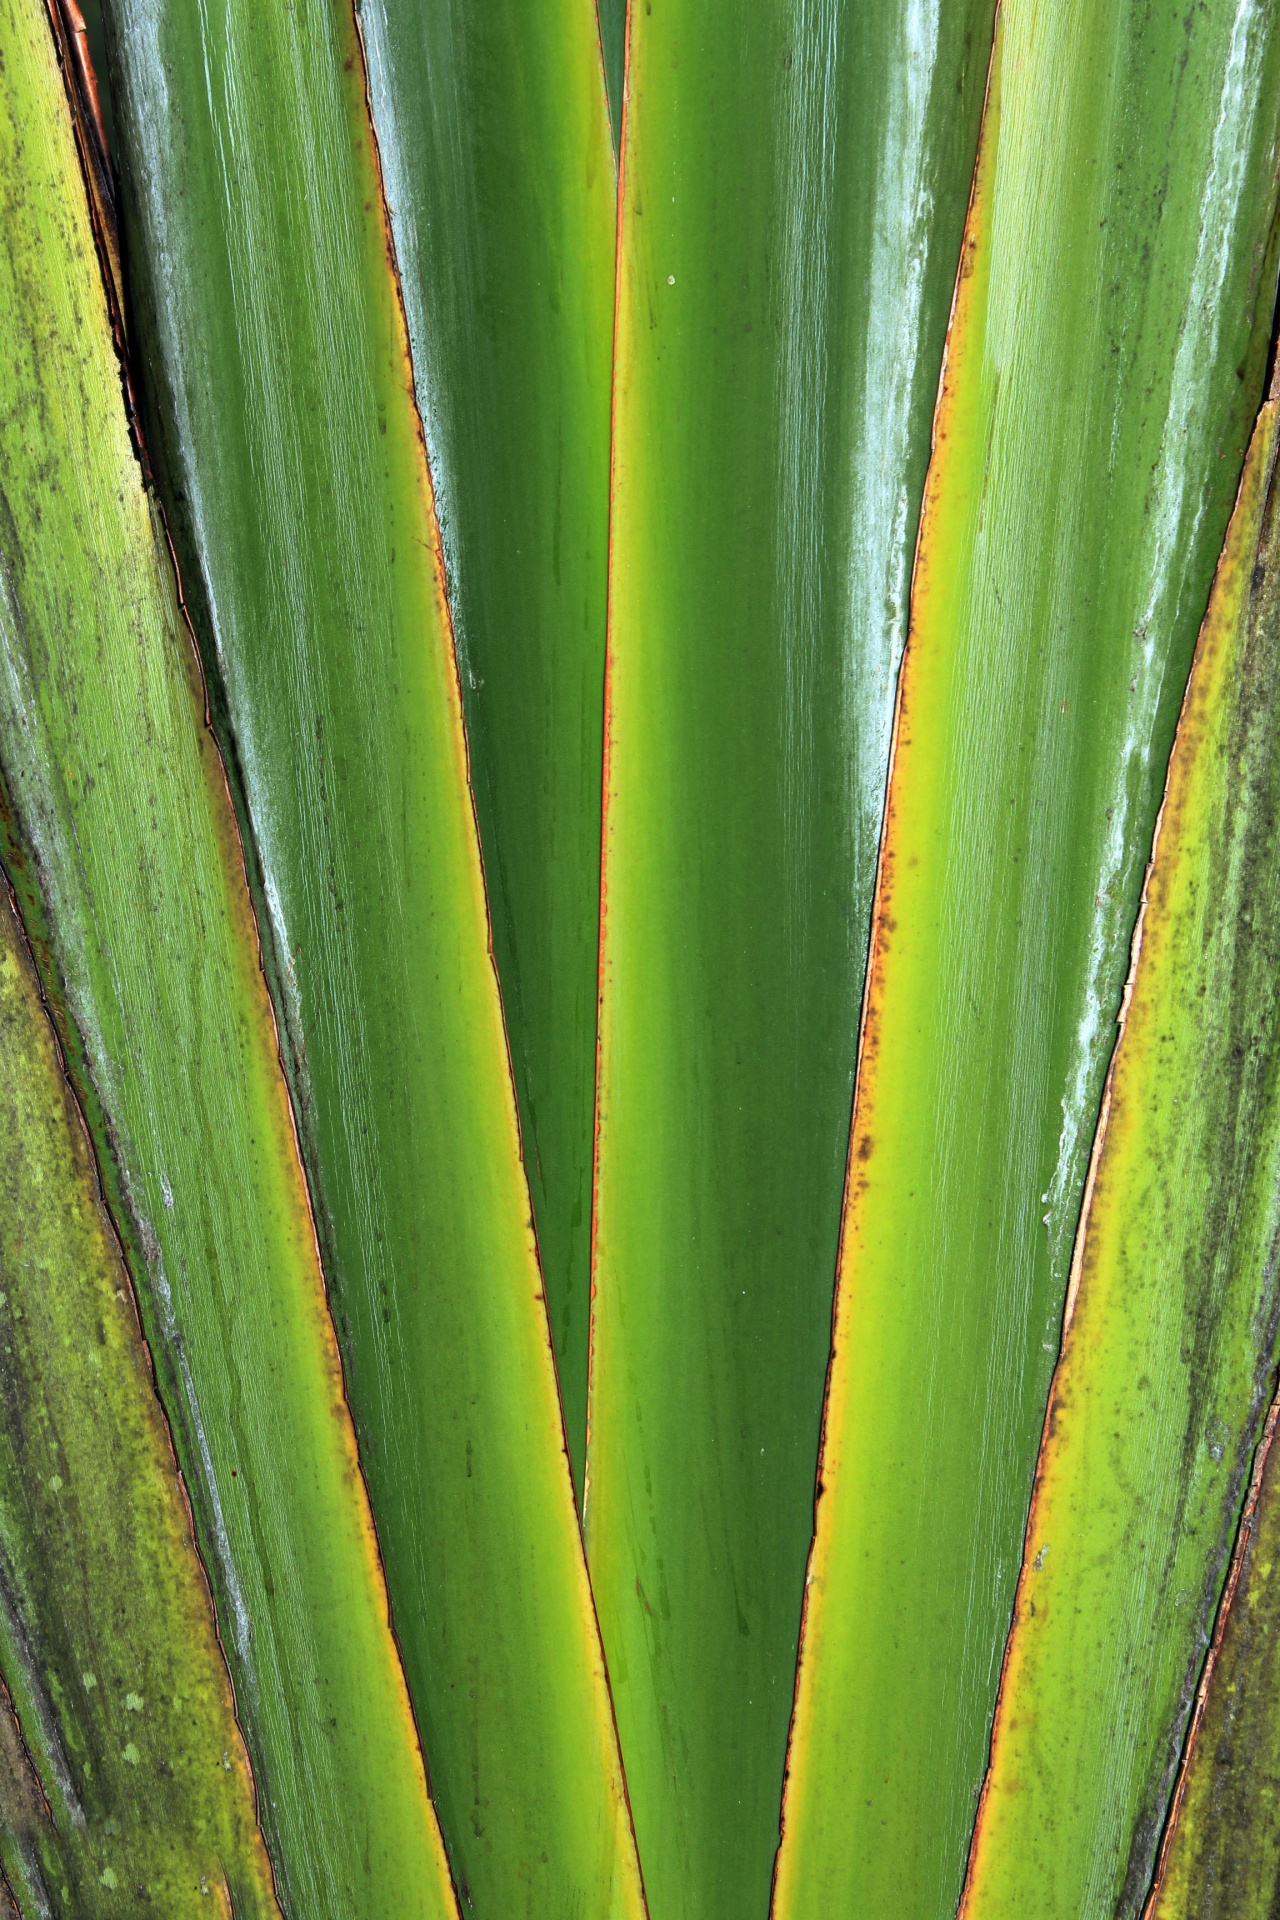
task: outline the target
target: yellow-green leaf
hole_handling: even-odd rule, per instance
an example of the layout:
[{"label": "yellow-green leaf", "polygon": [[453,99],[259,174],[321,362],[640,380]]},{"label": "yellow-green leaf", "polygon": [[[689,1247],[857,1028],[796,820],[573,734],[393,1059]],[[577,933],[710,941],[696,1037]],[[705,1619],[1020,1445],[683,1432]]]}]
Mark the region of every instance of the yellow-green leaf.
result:
[{"label": "yellow-green leaf", "polygon": [[642,1901],[604,1670],[573,1497],[491,943],[440,544],[351,0],[111,0],[115,91],[133,292],[157,458],[220,728],[236,777],[324,1258],[399,1641],[460,1899],[490,1914],[636,1915]]},{"label": "yellow-green leaf", "polygon": [[707,0],[648,0],[632,9],[620,235],[609,657],[596,1250],[586,1532],[653,1920],[740,1920],[767,1912],[803,1591],[863,972],[892,708],[929,433],[989,56],[991,0],[888,0],[871,6],[748,0],[728,12]]},{"label": "yellow-green leaf", "polygon": [[1280,604],[1268,556],[1276,524],[1273,485],[1280,406],[1263,407],[1218,568],[1172,753],[1074,1260],[1063,1349],[1052,1387],[985,1789],[962,1910],[967,1920],[1012,1920],[1033,1905],[1049,1915],[1136,1915],[1142,1908],[1271,1385],[1280,1294],[1274,1254],[1280,1223]]},{"label": "yellow-green leaf", "polygon": [[1280,16],[1263,0],[1209,0],[1191,11],[1108,0],[1002,0],[985,122],[934,434],[898,705],[850,1158],[830,1387],[775,1906],[777,1920],[817,1913],[938,1920],[954,1912],[976,1809],[1088,1157],[1169,743],[1260,393],[1274,299],[1275,144],[1280,106]]},{"label": "yellow-green leaf", "polygon": [[592,0],[361,0],[360,23],[369,56],[370,92],[440,521],[470,758],[528,1175],[574,1476],[580,1492],[585,1450],[599,911],[602,719],[606,613],[616,194]]},{"label": "yellow-green leaf", "polygon": [[162,1394],[189,1489],[287,1910],[360,1920],[379,1912],[443,1920],[455,1910],[396,1647],[325,1291],[223,766],[206,725],[198,666],[130,440],[98,263],[47,16],[41,0],[0,0],[0,775],[0,838],[73,1078],[93,1132],[108,1202],[125,1241]]},{"label": "yellow-green leaf", "polygon": [[279,1920],[270,1868],[257,1823],[255,1797],[212,1608],[120,1248],[104,1208],[82,1120],[66,1081],[34,969],[7,891],[0,893],[0,1669],[10,1693],[10,1766],[0,1765],[0,1863],[31,1911],[83,1920],[119,1913],[114,1886],[174,1920],[207,1914],[209,1895],[228,1902],[244,1920]]}]

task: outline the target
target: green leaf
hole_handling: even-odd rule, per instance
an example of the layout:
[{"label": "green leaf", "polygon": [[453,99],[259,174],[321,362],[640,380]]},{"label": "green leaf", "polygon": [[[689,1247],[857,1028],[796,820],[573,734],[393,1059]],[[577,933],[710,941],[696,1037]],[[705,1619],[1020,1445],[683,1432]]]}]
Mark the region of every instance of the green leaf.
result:
[{"label": "green leaf", "polygon": [[953,1912],[980,1785],[1084,1175],[1168,745],[1260,391],[1275,285],[1273,237],[1280,16],[1259,0],[1215,0],[1188,13],[1094,0],[1063,9],[1005,0],[935,431],[899,700],[850,1161],[833,1359],[775,1911],[779,1920],[820,1911],[914,1919]]},{"label": "green leaf", "polygon": [[62,1073],[56,1042],[8,893],[0,899],[0,1445],[0,1662],[26,1743],[15,1773],[0,1767],[0,1861],[33,1911],[81,1917],[120,1912],[112,1889],[126,1888],[167,1916],[204,1914],[202,1887],[227,1897],[244,1920],[278,1915],[267,1856],[257,1826],[254,1792],[206,1584],[117,1239],[106,1216],[81,1118]]},{"label": "green leaf", "polygon": [[[1278,1410],[1274,1403],[1263,1439],[1226,1599],[1201,1689],[1192,1743],[1185,1758],[1173,1823],[1162,1854],[1162,1876],[1149,1910],[1152,1920],[1233,1920],[1272,1912],[1280,1879],[1280,1718],[1277,1713],[1280,1690],[1280,1498],[1276,1482],[1280,1456],[1273,1442]],[[1267,592],[1274,606],[1276,573],[1273,560],[1268,562]]]},{"label": "green leaf", "polygon": [[616,192],[591,0],[499,0],[480,8],[460,0],[364,0],[359,17],[370,63],[370,90],[440,519],[478,813],[531,1192],[575,1479],[580,1489],[585,1446],[600,866],[600,823]]},{"label": "green leaf", "polygon": [[308,1170],[397,1630],[461,1900],[484,1913],[636,1914],[642,1904],[610,1708],[573,1500],[489,935],[441,556],[378,180],[355,18],[346,0],[215,0],[199,10],[176,0],[115,0],[109,12],[139,339],[151,384],[182,572],[238,766]]},{"label": "green leaf", "polygon": [[654,1918],[764,1915],[768,1906],[813,1492],[861,989],[897,661],[904,636],[912,548],[990,45],[991,4],[862,6],[751,0],[732,20],[703,0],[656,0],[632,11],[620,264],[611,591],[596,1288],[586,1527],[647,1889]]},{"label": "green leaf", "polygon": [[1273,1254],[1280,1228],[1280,877],[1280,606],[1274,574],[1256,572],[1270,506],[1279,410],[1272,401],[1259,422],[1216,576],[1174,746],[1135,942],[1135,957],[1087,1187],[1061,1359],[1055,1374],[963,1914],[977,1920],[1044,1912],[1108,1916],[1141,1911],[1270,1388],[1280,1292]]},{"label": "green leaf", "polygon": [[138,1282],[143,1319],[194,1511],[288,1911],[351,1917],[391,1912],[436,1920],[455,1911],[395,1644],[349,1417],[222,763],[205,724],[198,669],[129,440],[99,267],[47,18],[38,0],[0,0],[0,477],[0,836],[73,1078],[93,1131],[108,1201]]}]

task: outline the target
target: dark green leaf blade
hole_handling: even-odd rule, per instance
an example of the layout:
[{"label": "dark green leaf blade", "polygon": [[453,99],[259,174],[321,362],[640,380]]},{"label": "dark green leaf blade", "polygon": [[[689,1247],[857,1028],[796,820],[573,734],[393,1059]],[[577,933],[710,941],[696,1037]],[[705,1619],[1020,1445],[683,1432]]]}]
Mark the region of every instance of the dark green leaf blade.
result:
[{"label": "dark green leaf blade", "polygon": [[441,524],[476,800],[533,1205],[575,1480],[580,1492],[585,1445],[599,909],[601,776],[616,196],[592,7],[583,0],[497,0],[481,9],[458,0],[362,0],[360,23],[369,57],[371,97]]},{"label": "dark green leaf blade", "polygon": [[273,980],[351,1396],[404,1660],[461,1900],[498,1919],[528,1911],[637,1914],[642,1899],[568,1465],[489,934],[442,560],[378,175],[356,21],[349,0],[219,0],[200,10],[176,0],[112,0],[113,74],[139,341],[150,373],[158,454],[185,581],[249,822]]},{"label": "dark green leaf blade", "polygon": [[103,1207],[83,1124],[66,1082],[30,957],[8,892],[0,892],[0,1629],[0,1664],[28,1749],[14,1755],[19,1774],[0,1769],[0,1861],[32,1910],[78,1920],[120,1913],[120,1897],[135,1897],[175,1920],[207,1913],[209,1896],[229,1900],[243,1920],[279,1920],[270,1868],[257,1823],[254,1792],[204,1576],[117,1241]]},{"label": "dark green leaf blade", "polygon": [[620,143],[623,114],[623,92],[625,73],[625,51],[629,0],[596,0],[598,29],[614,146],[616,151]]}]

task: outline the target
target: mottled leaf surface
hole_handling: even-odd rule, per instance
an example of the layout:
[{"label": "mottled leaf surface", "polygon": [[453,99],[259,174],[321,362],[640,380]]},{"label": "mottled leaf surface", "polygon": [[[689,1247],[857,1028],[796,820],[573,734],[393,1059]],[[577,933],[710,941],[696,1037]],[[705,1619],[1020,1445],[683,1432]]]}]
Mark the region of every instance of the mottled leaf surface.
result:
[{"label": "mottled leaf surface", "polygon": [[561,1912],[595,1920],[638,1912],[641,1899],[604,1672],[577,1522],[490,938],[441,552],[369,115],[356,19],[347,0],[112,0],[113,76],[142,363],[179,557],[248,828],[270,970],[398,1636],[461,1902],[497,1920]]},{"label": "mottled leaf surface", "polygon": [[175,1918],[209,1913],[208,1899],[248,1920],[279,1919],[248,1766],[204,1576],[119,1246],[103,1206],[85,1130],[65,1077],[34,969],[9,896],[0,899],[0,1664],[15,1712],[7,1756],[27,1775],[25,1794],[0,1761],[0,1861],[32,1910],[80,1919],[117,1914],[134,1900]]},{"label": "mottled leaf surface", "polygon": [[[1180,1803],[1164,1857],[1162,1881],[1148,1911],[1152,1920],[1240,1920],[1240,1916],[1271,1916],[1280,1898],[1280,1718],[1280,1520],[1274,1407],[1252,1495],[1256,1496],[1240,1546],[1229,1610],[1220,1626],[1197,1727],[1180,1784]],[[1275,621],[1275,560],[1269,560],[1269,592]]]}]

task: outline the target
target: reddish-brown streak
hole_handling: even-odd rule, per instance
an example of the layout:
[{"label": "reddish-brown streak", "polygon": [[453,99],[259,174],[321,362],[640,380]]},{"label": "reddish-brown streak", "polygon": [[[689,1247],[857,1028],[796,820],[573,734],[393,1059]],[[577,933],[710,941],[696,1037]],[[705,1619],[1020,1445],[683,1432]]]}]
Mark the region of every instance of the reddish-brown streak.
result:
[{"label": "reddish-brown streak", "polygon": [[[367,54],[358,14],[353,3],[351,16],[359,50],[370,150],[378,186],[379,211],[387,263],[395,291],[399,347],[405,370],[405,393],[410,405],[425,484],[423,502],[428,524],[432,570],[445,629],[449,679],[460,744],[473,838],[480,870],[486,953],[493,981],[502,1029],[506,1076],[524,1190],[525,1226],[532,1239],[539,1282],[535,1295],[546,1309],[537,1226],[527,1178],[521,1119],[515,1089],[513,1058],[497,962],[482,839],[480,834],[468,739],[465,726],[455,631],[428,444],[417,396],[417,385],[402,282],[394,240],[379,143],[373,117]],[[568,1452],[557,1364],[548,1321],[546,1335],[561,1416],[561,1449],[568,1465]]]},{"label": "reddish-brown streak", "polygon": [[[1267,1461],[1280,1417],[1280,1389],[1278,1385],[1264,1426],[1239,1527],[1228,1577],[1221,1600],[1199,1686],[1160,1846],[1150,1892],[1143,1911],[1143,1920],[1153,1920],[1187,1787],[1193,1751],[1205,1711],[1211,1680],[1218,1660],[1235,1597],[1246,1552],[1253,1529]],[[1280,404],[1280,355],[1273,363],[1266,404]],[[1201,706],[1207,706],[1207,694],[1192,693],[1195,678],[1194,659],[1183,710],[1188,711],[1195,697]],[[1269,486],[1274,486],[1277,468],[1273,465]]]},{"label": "reddish-brown streak", "polygon": [[22,1920],[15,1893],[2,1864],[0,1864],[0,1915],[5,1920]]},{"label": "reddish-brown streak", "polygon": [[109,176],[110,155],[101,105],[100,92],[89,49],[87,28],[77,0],[54,0],[60,13],[76,70],[83,103],[97,149],[99,166],[104,175]]}]

